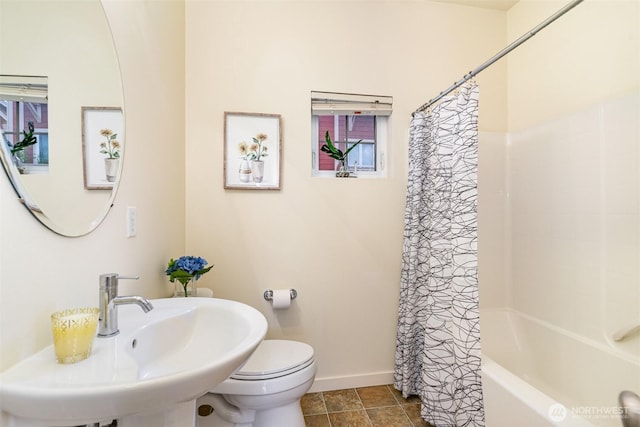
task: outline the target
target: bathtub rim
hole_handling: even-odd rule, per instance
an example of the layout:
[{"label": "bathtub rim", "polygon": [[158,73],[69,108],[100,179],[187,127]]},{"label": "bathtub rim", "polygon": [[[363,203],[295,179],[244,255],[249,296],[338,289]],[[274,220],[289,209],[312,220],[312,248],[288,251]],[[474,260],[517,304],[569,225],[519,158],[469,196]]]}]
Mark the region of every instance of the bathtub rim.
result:
[{"label": "bathtub rim", "polygon": [[[483,399],[487,399],[485,385],[485,381],[489,380],[494,382],[508,392],[516,399],[546,421],[552,426],[557,427],[597,427],[583,418],[572,414],[569,408],[547,395],[542,391],[530,384],[507,369],[483,353],[481,367],[483,386]],[[549,410],[553,405],[562,405],[567,411],[568,416],[562,420],[556,421],[550,419]],[[521,391],[517,394],[514,390]]]}]

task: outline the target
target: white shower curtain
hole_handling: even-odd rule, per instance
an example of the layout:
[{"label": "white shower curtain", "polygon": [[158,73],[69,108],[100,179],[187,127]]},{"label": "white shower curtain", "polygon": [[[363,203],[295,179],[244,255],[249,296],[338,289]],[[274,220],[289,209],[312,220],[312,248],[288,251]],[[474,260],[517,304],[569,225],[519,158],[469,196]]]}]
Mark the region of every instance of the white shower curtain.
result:
[{"label": "white shower curtain", "polygon": [[469,83],[460,89],[459,93],[445,98],[429,112],[415,114],[410,127],[408,187],[406,205],[394,386],[406,396],[419,395],[422,401],[422,418],[438,427],[484,426],[480,366],[480,342],[477,267],[477,129],[478,89],[476,83]]}]

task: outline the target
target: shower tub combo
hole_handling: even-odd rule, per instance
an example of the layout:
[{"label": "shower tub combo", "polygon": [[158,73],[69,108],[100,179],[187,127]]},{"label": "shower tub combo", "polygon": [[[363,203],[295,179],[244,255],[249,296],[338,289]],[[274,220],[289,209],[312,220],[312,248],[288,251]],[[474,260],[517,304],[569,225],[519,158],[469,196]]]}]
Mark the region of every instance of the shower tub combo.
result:
[{"label": "shower tub combo", "polygon": [[487,427],[517,426],[522,427],[543,427],[550,426],[573,427],[622,427],[621,410],[618,404],[618,395],[622,390],[640,391],[640,360],[595,341],[584,338],[516,311],[508,309],[481,310],[482,349],[483,353],[482,374],[486,422]]}]

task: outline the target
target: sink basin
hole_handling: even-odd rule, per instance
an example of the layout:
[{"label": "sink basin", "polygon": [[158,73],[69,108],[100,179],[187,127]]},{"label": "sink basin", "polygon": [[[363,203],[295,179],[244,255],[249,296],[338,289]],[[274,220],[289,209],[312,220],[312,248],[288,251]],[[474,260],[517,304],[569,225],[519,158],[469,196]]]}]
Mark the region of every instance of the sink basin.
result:
[{"label": "sink basin", "polygon": [[237,302],[211,298],[171,298],[151,300],[155,309],[146,314],[136,305],[118,306],[120,335],[108,338],[96,338],[89,358],[71,365],[56,364],[53,345],[26,359],[0,374],[0,409],[17,419],[36,420],[53,425],[70,426],[111,420],[131,415],[165,411],[168,407],[197,398],[224,380],[246,361],[265,336],[268,325],[263,315],[252,307]]}]

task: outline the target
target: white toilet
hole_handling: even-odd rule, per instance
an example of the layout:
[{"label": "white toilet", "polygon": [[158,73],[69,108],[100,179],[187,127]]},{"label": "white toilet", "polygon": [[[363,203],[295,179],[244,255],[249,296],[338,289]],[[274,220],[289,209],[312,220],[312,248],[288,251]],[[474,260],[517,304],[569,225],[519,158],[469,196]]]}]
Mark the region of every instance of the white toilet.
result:
[{"label": "white toilet", "polygon": [[300,399],[310,388],[315,378],[316,368],[313,348],[306,343],[284,340],[264,340],[244,365],[229,378],[208,393],[197,400],[196,427],[304,427],[305,423],[300,406]]}]

